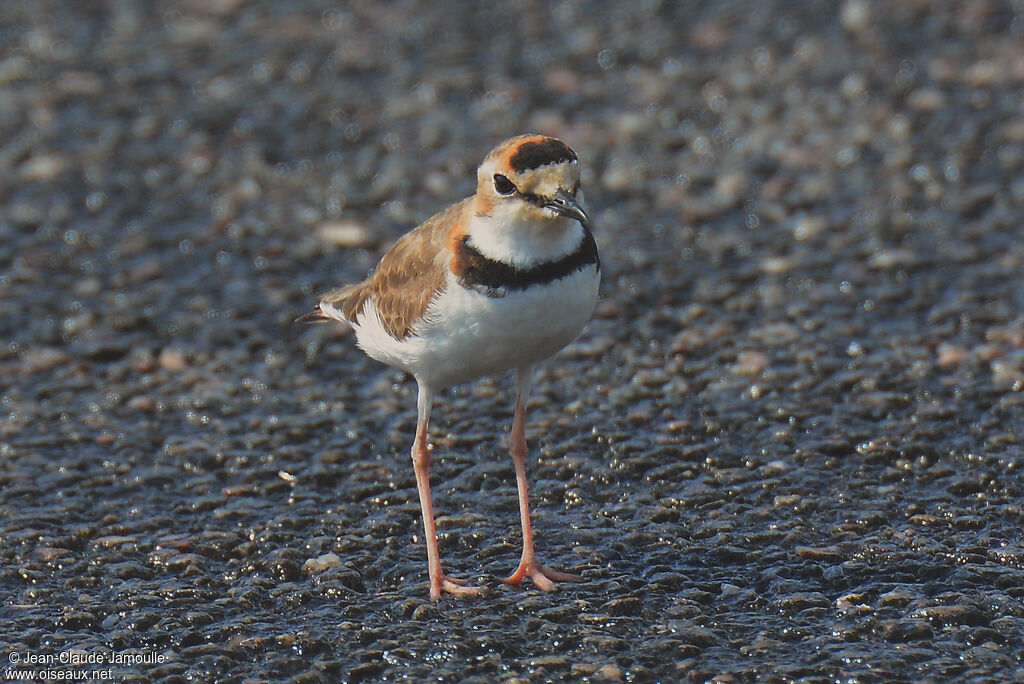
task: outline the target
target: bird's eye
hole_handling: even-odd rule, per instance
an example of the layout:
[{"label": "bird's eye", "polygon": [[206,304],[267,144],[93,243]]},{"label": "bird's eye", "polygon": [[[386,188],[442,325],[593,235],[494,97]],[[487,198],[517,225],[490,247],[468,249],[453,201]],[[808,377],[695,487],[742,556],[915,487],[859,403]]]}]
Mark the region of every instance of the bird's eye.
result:
[{"label": "bird's eye", "polygon": [[497,193],[501,195],[510,195],[516,191],[515,185],[506,177],[500,174],[493,175],[494,187]]}]

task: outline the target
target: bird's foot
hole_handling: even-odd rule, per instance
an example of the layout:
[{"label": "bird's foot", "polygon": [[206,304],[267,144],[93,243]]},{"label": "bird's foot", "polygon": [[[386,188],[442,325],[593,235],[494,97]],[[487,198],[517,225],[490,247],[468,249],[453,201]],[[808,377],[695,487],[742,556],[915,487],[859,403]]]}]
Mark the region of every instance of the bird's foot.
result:
[{"label": "bird's foot", "polygon": [[467,581],[453,578],[442,574],[435,578],[431,578],[430,595],[432,599],[437,599],[444,593],[470,595],[479,595],[487,592],[487,588],[478,586],[467,586]]},{"label": "bird's foot", "polygon": [[545,567],[534,559],[521,561],[515,572],[503,581],[508,584],[519,584],[524,577],[529,577],[541,590],[548,591],[554,589],[554,582],[569,582],[582,581],[581,577],[577,575],[553,570]]}]

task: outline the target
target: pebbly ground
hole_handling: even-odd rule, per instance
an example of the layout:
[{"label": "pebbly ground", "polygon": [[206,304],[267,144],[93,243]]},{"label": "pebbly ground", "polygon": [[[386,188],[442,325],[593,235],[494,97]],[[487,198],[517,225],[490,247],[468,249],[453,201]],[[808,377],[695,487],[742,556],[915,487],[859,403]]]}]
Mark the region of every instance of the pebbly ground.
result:
[{"label": "pebbly ground", "polygon": [[[163,660],[111,667],[116,681],[779,681],[1007,680],[1024,678],[1024,472],[1024,287],[1024,5],[1017,1],[593,2],[444,3],[4,0],[0,7],[0,643],[6,663],[65,653]],[[520,545],[512,468],[505,451],[514,389],[505,377],[454,388],[438,402],[431,434],[442,552],[449,571],[494,587],[490,597],[430,602],[409,448],[415,421],[412,382],[364,358],[337,329],[290,326],[320,290],[362,277],[394,237],[472,190],[474,166],[499,139],[530,130],[562,136],[578,151],[604,264],[601,306],[585,334],[537,376],[528,429],[534,522],[542,558],[585,579],[549,594],[496,581],[514,567]]]}]

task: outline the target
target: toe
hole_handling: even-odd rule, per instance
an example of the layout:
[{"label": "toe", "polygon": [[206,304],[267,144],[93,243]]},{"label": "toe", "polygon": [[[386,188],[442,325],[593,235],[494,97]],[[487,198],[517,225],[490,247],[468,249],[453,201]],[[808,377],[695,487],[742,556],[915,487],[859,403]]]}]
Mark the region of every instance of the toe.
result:
[{"label": "toe", "polygon": [[519,584],[523,578],[528,576],[539,588],[545,591],[553,590],[556,582],[562,582],[581,581],[581,577],[577,575],[553,570],[536,563],[521,563],[514,573],[503,581],[508,584]]},{"label": "toe", "polygon": [[442,582],[442,591],[446,593],[469,595],[479,595],[486,592],[486,587],[474,586],[467,586],[465,581],[457,580],[453,580],[449,578],[445,578]]},{"label": "toe", "polygon": [[582,577],[578,575],[554,570],[541,566],[539,571],[548,579],[557,582],[577,582],[582,581]]},{"label": "toe", "polygon": [[469,586],[466,580],[453,578],[443,575],[431,581],[430,595],[432,599],[438,599],[443,593],[465,595],[480,595],[487,592],[487,588],[478,586]]}]

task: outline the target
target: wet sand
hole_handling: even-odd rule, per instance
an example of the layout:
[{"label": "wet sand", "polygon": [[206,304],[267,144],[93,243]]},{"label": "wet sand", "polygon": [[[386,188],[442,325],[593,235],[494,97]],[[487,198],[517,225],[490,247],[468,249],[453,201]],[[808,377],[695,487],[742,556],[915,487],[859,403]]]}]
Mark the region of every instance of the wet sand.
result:
[{"label": "wet sand", "polygon": [[[1021,548],[1024,356],[1024,13],[1012,3],[915,1],[481,4],[190,1],[164,4],[5,0],[0,7],[0,644],[3,654],[161,654],[163,662],[114,667],[117,681],[778,681],[1009,680],[1022,678],[1024,552]],[[473,190],[475,165],[497,141],[528,130],[561,136],[579,153],[603,265],[602,302],[581,338],[537,373],[527,429],[536,547],[546,563],[584,576],[552,593],[499,584],[519,559],[519,525],[507,437],[515,388],[504,377],[453,388],[435,404],[433,480],[442,554],[449,572],[494,587],[490,597],[427,599],[426,562],[409,450],[415,421],[413,382],[365,358],[339,329],[291,325],[321,290],[363,277],[395,237]]]}]

